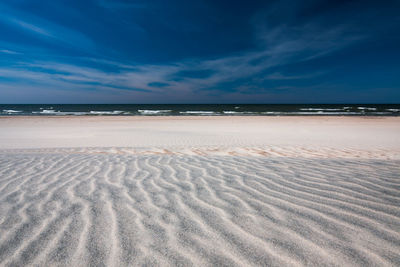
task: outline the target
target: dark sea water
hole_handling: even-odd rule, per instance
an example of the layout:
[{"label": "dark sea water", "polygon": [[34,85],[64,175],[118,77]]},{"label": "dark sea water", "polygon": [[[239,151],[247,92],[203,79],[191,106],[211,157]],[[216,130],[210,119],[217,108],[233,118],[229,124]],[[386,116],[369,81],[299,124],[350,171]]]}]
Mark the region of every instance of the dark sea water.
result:
[{"label": "dark sea water", "polygon": [[2,104],[0,107],[0,116],[61,116],[65,115],[80,116],[84,115],[97,116],[103,115],[104,116],[252,116],[285,116],[308,115],[329,116],[329,115],[352,116],[400,116],[400,104],[299,104],[220,104],[117,104],[36,104],[32,105],[22,104]]}]

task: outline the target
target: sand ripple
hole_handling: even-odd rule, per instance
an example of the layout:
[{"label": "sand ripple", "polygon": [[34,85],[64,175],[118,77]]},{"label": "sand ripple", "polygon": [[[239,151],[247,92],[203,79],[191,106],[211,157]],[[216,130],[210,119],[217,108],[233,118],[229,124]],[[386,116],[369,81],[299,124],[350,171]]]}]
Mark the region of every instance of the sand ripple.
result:
[{"label": "sand ripple", "polygon": [[161,155],[131,155],[127,153],[70,153],[58,150],[26,153],[0,153],[0,266],[127,266],[131,265],[190,266],[286,266],[290,265],[337,266],[400,266],[400,160],[324,158],[255,157],[250,156],[187,155],[183,156],[165,153]]}]

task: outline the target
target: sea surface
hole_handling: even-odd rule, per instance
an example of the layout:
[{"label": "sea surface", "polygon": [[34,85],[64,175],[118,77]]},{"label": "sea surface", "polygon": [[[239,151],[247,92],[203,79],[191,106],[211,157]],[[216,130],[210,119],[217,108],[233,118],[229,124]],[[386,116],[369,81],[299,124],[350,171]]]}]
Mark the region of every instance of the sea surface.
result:
[{"label": "sea surface", "polygon": [[400,116],[400,104],[299,104],[0,104],[0,116],[63,116],[67,115],[78,116],[86,115],[95,116],[199,116],[282,116],[311,115],[324,116],[328,115],[345,116]]}]

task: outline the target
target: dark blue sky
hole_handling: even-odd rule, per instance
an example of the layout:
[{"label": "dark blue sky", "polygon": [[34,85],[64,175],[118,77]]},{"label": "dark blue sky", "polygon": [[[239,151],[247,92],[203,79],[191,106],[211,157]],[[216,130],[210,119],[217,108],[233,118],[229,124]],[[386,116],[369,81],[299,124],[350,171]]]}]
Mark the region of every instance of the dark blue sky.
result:
[{"label": "dark blue sky", "polygon": [[101,0],[2,0],[0,6],[0,103],[400,103],[400,1],[338,1],[292,0],[288,1],[168,0],[125,1]]}]

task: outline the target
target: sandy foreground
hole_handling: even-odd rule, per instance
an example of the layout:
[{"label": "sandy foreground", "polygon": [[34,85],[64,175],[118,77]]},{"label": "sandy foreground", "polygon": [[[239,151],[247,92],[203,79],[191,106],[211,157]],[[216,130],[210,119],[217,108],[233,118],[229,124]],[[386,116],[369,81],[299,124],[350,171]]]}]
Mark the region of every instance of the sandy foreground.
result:
[{"label": "sandy foreground", "polygon": [[392,117],[0,117],[0,266],[362,266],[400,266],[400,118]]}]

